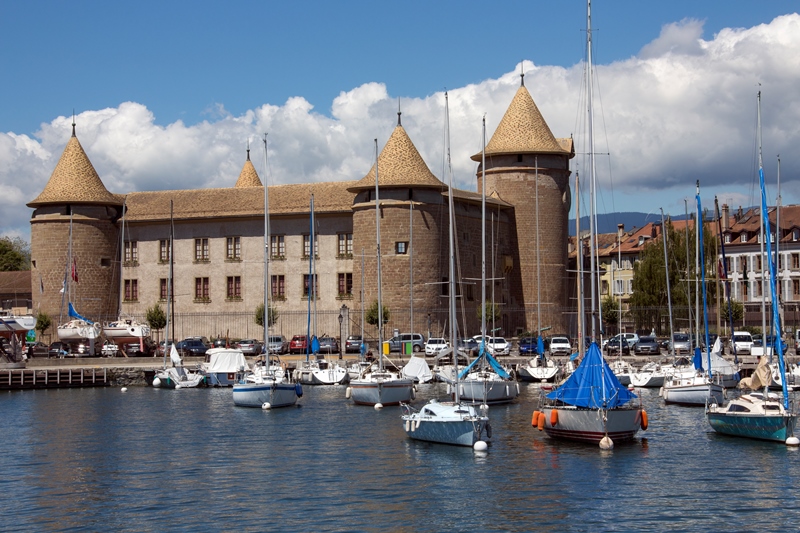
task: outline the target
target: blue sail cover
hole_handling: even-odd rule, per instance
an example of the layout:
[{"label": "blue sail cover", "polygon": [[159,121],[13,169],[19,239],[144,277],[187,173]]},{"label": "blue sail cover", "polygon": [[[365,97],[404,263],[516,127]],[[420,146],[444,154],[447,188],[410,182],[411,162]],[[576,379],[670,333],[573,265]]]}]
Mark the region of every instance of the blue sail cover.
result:
[{"label": "blue sail cover", "polygon": [[501,377],[505,379],[510,379],[509,375],[492,355],[488,351],[484,349],[484,345],[482,342],[479,356],[463,370],[459,374],[459,379],[462,379],[470,371],[474,368],[481,359],[485,357],[492,369]]},{"label": "blue sail cover", "polygon": [[86,318],[78,314],[75,310],[73,305],[70,301],[68,304],[68,314],[70,317],[79,319],[91,324],[93,321]]},{"label": "blue sail cover", "polygon": [[537,338],[537,351],[539,355],[540,359],[544,360],[544,352],[545,352],[543,340],[540,334]]},{"label": "blue sail cover", "polygon": [[583,360],[563,385],[547,395],[548,399],[560,401],[568,405],[587,408],[604,409],[618,408],[622,406],[637,396],[621,384],[602,356],[599,348],[596,343],[592,342]]}]

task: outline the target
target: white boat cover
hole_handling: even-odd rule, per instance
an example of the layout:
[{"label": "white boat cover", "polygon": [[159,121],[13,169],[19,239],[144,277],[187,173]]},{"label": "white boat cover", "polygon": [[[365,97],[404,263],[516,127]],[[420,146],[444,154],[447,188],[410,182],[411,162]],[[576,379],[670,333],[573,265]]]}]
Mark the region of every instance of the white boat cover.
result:
[{"label": "white boat cover", "polygon": [[412,356],[402,370],[402,376],[406,378],[418,380],[421,383],[427,383],[433,379],[433,375],[428,365],[427,361],[423,358]]},{"label": "white boat cover", "polygon": [[210,358],[209,362],[203,365],[205,371],[211,373],[232,373],[240,371],[243,367],[246,371],[249,367],[245,357],[241,351],[237,349],[223,348],[216,348],[208,350],[207,354]]}]

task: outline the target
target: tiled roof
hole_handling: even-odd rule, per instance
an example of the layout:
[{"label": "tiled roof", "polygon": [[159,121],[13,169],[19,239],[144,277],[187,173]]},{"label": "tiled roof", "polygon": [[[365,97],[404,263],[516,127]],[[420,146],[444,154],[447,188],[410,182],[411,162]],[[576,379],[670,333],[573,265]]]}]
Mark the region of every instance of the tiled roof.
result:
[{"label": "tiled roof", "polygon": [[[179,219],[201,219],[206,218],[263,216],[263,187],[230,188],[137,192],[128,194],[126,220],[133,222],[140,221],[169,220],[170,200],[173,201],[174,218]],[[347,190],[356,182],[350,181],[334,182],[279,185],[269,187],[269,205],[270,215],[285,215],[303,213],[308,213],[311,194],[315,195],[315,213],[351,211],[355,194]]]},{"label": "tiled roof", "polygon": [[36,199],[28,203],[28,207],[33,208],[49,204],[80,203],[87,204],[122,205],[119,196],[109,192],[103,184],[73,131],[73,135],[69,140],[60,159],[44,189]]},{"label": "tiled roof", "polygon": [[[379,186],[400,187],[412,186],[444,189],[445,185],[437,178],[431,172],[402,126],[398,124],[378,157]],[[349,188],[354,192],[375,187],[375,166],[374,163],[368,174]]]},{"label": "tiled roof", "polygon": [[[726,247],[738,245],[757,244],[759,236],[761,223],[761,208],[751,208],[741,214],[731,218],[732,224],[726,233],[731,235],[730,243],[726,243]],[[800,205],[781,206],[780,214],[781,236],[780,242],[795,242],[793,229],[800,228]],[[777,220],[777,208],[768,206],[768,214],[771,232],[775,231]],[[741,235],[746,232],[746,241],[741,243]]]},{"label": "tiled roof", "polygon": [[[561,141],[555,138],[527,89],[522,85],[515,95],[510,105],[491,138],[485,149],[486,156],[505,154],[551,154],[574,155],[571,145],[571,140],[566,139]],[[481,153],[472,156],[473,161],[481,161]]]},{"label": "tiled roof", "polygon": [[254,166],[250,160],[249,155],[249,149],[247,158],[239,177],[235,185],[236,188],[258,187],[262,187],[263,185],[258,175]]}]

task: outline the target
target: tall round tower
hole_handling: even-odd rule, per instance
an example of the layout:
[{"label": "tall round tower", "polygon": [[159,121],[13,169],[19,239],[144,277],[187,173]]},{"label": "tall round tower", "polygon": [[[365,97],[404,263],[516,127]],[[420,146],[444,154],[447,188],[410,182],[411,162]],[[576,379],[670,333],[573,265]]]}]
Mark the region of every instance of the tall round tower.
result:
[{"label": "tall round tower", "polygon": [[[485,149],[486,165],[485,171],[487,195],[493,195],[514,205],[514,227],[511,232],[512,243],[507,243],[513,264],[506,265],[506,274],[511,279],[512,307],[524,307],[527,329],[534,332],[539,328],[552,327],[551,333],[566,333],[566,320],[567,246],[568,215],[571,201],[569,185],[569,161],[574,155],[571,139],[556,139],[541,114],[523,82]],[[479,165],[477,176],[480,191],[483,168]],[[482,154],[478,153],[471,158],[480,163]],[[537,320],[541,311],[541,321]]]},{"label": "tall round tower", "polygon": [[26,205],[34,209],[31,221],[32,292],[34,308],[50,315],[54,321],[67,319],[67,304],[70,300],[81,315],[96,321],[113,317],[118,310],[119,294],[119,233],[116,223],[122,212],[124,196],[111,194],[103,184],[77,138],[73,123],[73,132],[46,186],[39,196]]},{"label": "tall round tower", "polygon": [[[441,307],[439,285],[413,282],[413,300],[414,318],[411,324],[411,298],[412,276],[418,280],[440,279],[446,272],[447,257],[446,253],[447,209],[442,192],[447,187],[432,174],[403,127],[398,112],[398,123],[378,157],[378,169],[380,212],[382,281],[382,303],[392,311],[392,324],[401,330],[421,332],[427,330],[427,313]],[[361,256],[364,251],[364,303],[368,309],[377,298],[377,287],[376,177],[374,164],[368,174],[347,190],[356,194],[353,205],[354,277],[354,294],[361,294]]]}]

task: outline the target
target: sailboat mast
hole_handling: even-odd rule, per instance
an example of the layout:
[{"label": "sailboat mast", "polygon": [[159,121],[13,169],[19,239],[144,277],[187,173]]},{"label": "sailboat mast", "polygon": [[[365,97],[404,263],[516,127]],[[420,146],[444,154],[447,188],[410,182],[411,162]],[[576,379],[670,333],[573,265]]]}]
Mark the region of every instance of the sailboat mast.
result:
[{"label": "sailboat mast", "polygon": [[416,331],[414,328],[414,304],[413,289],[414,285],[413,270],[413,198],[411,198],[409,202],[409,265],[410,287],[410,333]]},{"label": "sailboat mast", "polygon": [[539,197],[538,190],[539,186],[538,167],[538,156],[535,156],[535,205],[536,215],[535,219],[536,225],[536,237],[535,241],[536,251],[537,290],[537,337],[541,336],[542,327],[541,320],[541,297],[540,274],[540,244],[539,211]]},{"label": "sailboat mast", "polygon": [[383,341],[382,337],[383,319],[382,305],[381,270],[381,243],[380,220],[379,185],[378,160],[378,144],[377,139],[374,139],[375,153],[375,187],[376,241],[377,275],[378,334],[379,364],[379,370],[383,372]]},{"label": "sailboat mast", "polygon": [[[172,225],[173,217],[173,200],[170,200],[170,234],[168,246],[169,268],[169,273],[167,281],[167,306],[165,330],[166,333],[164,347],[164,368],[166,371],[167,350],[171,351],[170,340],[170,321],[171,315],[170,302],[172,302],[172,281],[173,237]],[[174,344],[174,333],[172,336],[172,341]]]},{"label": "sailboat mast", "polygon": [[364,332],[365,323],[364,296],[364,268],[365,252],[362,246],[361,263],[361,289],[360,293],[361,305],[361,342],[363,345],[366,339]]},{"label": "sailboat mast", "polygon": [[[448,95],[445,91],[445,128],[446,159],[448,174],[448,195],[449,229],[448,235],[449,249],[449,269],[448,273],[449,295],[450,335],[451,349],[453,354],[454,374],[457,381],[459,376],[457,346],[455,289],[456,291],[455,276],[455,244],[454,240],[455,222],[455,216],[452,184],[453,180],[450,152],[449,113]],[[460,388],[456,382],[454,389],[454,399],[456,403],[460,403]],[[485,182],[483,181],[482,208],[485,210]],[[483,229],[481,235],[485,234],[485,218],[482,218]],[[482,332],[485,331],[485,318],[482,318]],[[485,344],[485,336],[482,340],[482,349]],[[485,301],[482,315],[485,315]]]},{"label": "sailboat mast", "polygon": [[691,292],[690,256],[689,239],[689,224],[688,203],[686,199],[684,200],[685,208],[685,237],[686,259],[686,276],[687,298],[687,302],[688,318],[689,322],[688,329],[690,337],[694,330],[693,326],[692,315]]},{"label": "sailboat mast", "polygon": [[122,313],[122,304],[124,296],[123,290],[123,273],[124,251],[125,220],[126,210],[126,205],[127,197],[123,202],[122,211],[121,230],[120,247],[122,254],[121,260],[119,266],[119,297],[117,315],[118,319]]},{"label": "sailboat mast", "polygon": [[[776,274],[780,273],[780,259],[779,250],[781,235],[780,214],[782,205],[780,175],[780,154],[777,157],[777,198],[776,209],[775,254],[774,253],[775,260]],[[776,280],[778,290],[774,297],[778,299],[779,311],[779,317],[782,324],[783,318],[783,311],[781,301],[782,291],[780,285],[780,280]]]},{"label": "sailboat mast", "polygon": [[313,296],[313,306],[314,310],[313,317],[313,336],[318,339],[317,324],[317,296],[316,292],[317,288],[316,275],[316,238],[315,223],[314,195],[312,193],[311,198],[311,223],[310,246],[311,274],[311,293]]},{"label": "sailboat mast", "polygon": [[[733,334],[734,329],[731,296],[731,285],[728,276],[727,260],[725,250],[725,243],[722,232],[722,227],[717,196],[715,196],[715,212],[717,220],[720,245],[722,260],[722,269],[724,280],[725,297],[727,301],[729,322],[731,335]],[[736,350],[735,343],[731,343],[733,347],[735,362],[738,363],[738,355]]]},{"label": "sailboat mast", "polygon": [[264,241],[264,293],[263,304],[264,308],[262,320],[263,324],[263,331],[265,346],[265,368],[268,376],[269,372],[269,340],[268,336],[269,312],[269,262],[270,258],[269,247],[271,238],[270,233],[268,203],[268,154],[267,133],[265,133],[263,141],[264,147]]},{"label": "sailboat mast", "polygon": [[[704,335],[708,364],[707,371],[709,378],[713,378],[711,364],[711,348],[709,340],[707,302],[705,274],[705,269],[704,246],[699,246],[700,261],[702,282],[701,286],[703,303]],[[699,179],[696,183],[696,198],[699,223],[697,227],[699,239],[702,240],[703,223],[702,222],[703,218],[702,209],[699,186]]]},{"label": "sailboat mast", "polygon": [[662,234],[665,268],[667,294],[668,306],[669,322],[670,342],[669,344],[671,353],[673,360],[675,359],[674,336],[673,316],[671,302],[671,295],[668,258],[667,247],[667,240],[668,236],[665,225],[664,218],[663,207],[661,210],[661,220]]},{"label": "sailboat mast", "polygon": [[[702,213],[698,212],[695,222],[695,267],[694,272],[695,294],[695,342],[699,344],[700,338],[700,309],[699,305],[700,299],[700,291],[701,289],[699,284],[700,264],[700,233],[702,230]],[[697,195],[699,195],[699,180],[697,186]]]},{"label": "sailboat mast", "polygon": [[311,316],[311,310],[313,294],[313,288],[314,284],[313,277],[313,207],[314,199],[312,193],[310,201],[310,222],[309,245],[309,259],[308,282],[308,287],[307,291],[308,295],[307,306],[307,324],[306,347],[306,362],[308,362],[310,357],[312,341]]},{"label": "sailboat mast", "polygon": [[594,155],[593,120],[593,107],[592,44],[591,13],[591,0],[587,0],[587,92],[589,157],[590,181],[590,244],[591,314],[592,318],[591,331],[593,340],[597,340],[598,325],[602,320],[598,303],[599,287],[599,276],[597,276],[596,237],[597,226],[596,215],[596,167]]},{"label": "sailboat mast", "polygon": [[[486,136],[485,115],[482,121],[482,142],[481,175],[482,190],[481,193],[481,304],[483,307],[481,310],[481,354],[484,348],[486,333],[486,249],[486,216],[485,173],[485,154]],[[494,315],[494,301],[493,303],[492,312]]]},{"label": "sailboat mast", "polygon": [[584,302],[583,269],[583,242],[580,232],[580,200],[579,173],[576,172],[575,180],[576,212],[576,253],[577,275],[577,291],[578,295],[577,302],[577,319],[578,341],[578,352],[582,360],[585,341],[584,342],[585,331],[583,307]]},{"label": "sailboat mast", "polygon": [[[762,346],[764,355],[767,355],[767,341],[766,314],[766,284],[765,273],[770,257],[765,256],[765,248],[764,244],[765,238],[764,221],[768,219],[768,213],[767,208],[765,205],[762,209],[761,223],[759,228],[760,258],[761,264],[761,307],[762,327],[761,331],[762,337]],[[759,90],[758,95],[758,103],[757,126],[758,158],[759,174],[763,173],[762,146],[761,117],[761,93]],[[772,356],[770,352],[768,361],[772,362]]]}]

